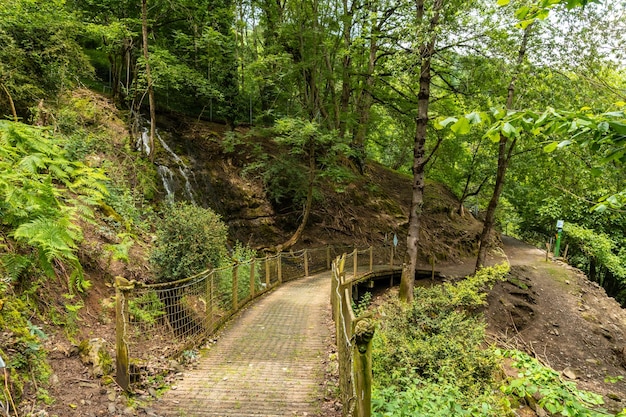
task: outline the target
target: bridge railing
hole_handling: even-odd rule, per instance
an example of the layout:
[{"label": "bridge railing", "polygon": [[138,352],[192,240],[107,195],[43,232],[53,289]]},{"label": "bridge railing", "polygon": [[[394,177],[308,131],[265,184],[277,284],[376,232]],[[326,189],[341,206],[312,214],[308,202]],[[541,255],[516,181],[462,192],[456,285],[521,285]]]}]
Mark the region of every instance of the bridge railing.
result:
[{"label": "bridge railing", "polygon": [[366,250],[360,251],[355,250],[337,257],[332,263],[331,299],[332,311],[335,327],[339,369],[339,384],[341,400],[343,406],[342,413],[343,417],[369,417],[371,413],[372,358],[372,341],[375,327],[373,322],[368,315],[357,317],[352,307],[354,287],[361,281],[373,276],[376,271],[386,270],[391,271],[397,269],[390,251],[384,248],[375,250],[371,247]]},{"label": "bridge railing", "polygon": [[203,271],[191,277],[173,282],[148,285],[118,277],[115,282],[116,296],[116,380],[121,387],[128,390],[134,385],[139,385],[165,370],[175,370],[177,365],[171,359],[193,355],[193,350],[208,339],[234,314],[250,301],[285,282],[330,269],[332,259],[344,252],[347,248],[330,246],[323,248],[281,253],[245,262],[241,262],[225,268]]}]

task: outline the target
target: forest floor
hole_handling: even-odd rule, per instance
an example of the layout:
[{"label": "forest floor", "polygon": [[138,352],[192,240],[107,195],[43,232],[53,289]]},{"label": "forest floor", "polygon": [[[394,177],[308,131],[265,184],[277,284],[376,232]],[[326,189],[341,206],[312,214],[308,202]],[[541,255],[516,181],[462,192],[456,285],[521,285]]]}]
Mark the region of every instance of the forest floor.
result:
[{"label": "forest floor", "polygon": [[[490,258],[490,264],[507,260],[512,265],[508,280],[497,284],[488,296],[488,306],[485,310],[490,341],[506,348],[516,348],[532,354],[545,364],[562,373],[563,379],[575,381],[579,388],[602,394],[608,409],[616,413],[626,405],[626,382],[620,378],[626,376],[626,312],[596,284],[587,280],[583,273],[560,261],[546,260],[545,252],[509,237],[502,237],[504,251]],[[54,372],[50,393],[56,400],[54,404],[44,407],[48,411],[38,416],[77,416],[92,417],[99,416],[152,415],[148,399],[157,393],[152,389],[140,393],[131,401],[136,407],[130,407],[128,401],[115,384],[103,385],[102,379],[94,378],[80,360],[77,349],[53,337],[47,344],[51,351],[50,357]],[[473,261],[468,258],[459,262],[438,264],[437,268],[446,279],[453,279],[472,273]],[[94,311],[92,323],[82,323],[92,337],[100,337],[107,340],[113,335],[111,325],[98,318]],[[325,385],[331,387],[336,383],[336,374],[327,371]],[[526,408],[519,411],[519,415],[528,416],[536,415],[532,410]],[[175,373],[165,382],[175,382],[177,377]],[[332,354],[334,348],[329,344],[327,353]]]}]

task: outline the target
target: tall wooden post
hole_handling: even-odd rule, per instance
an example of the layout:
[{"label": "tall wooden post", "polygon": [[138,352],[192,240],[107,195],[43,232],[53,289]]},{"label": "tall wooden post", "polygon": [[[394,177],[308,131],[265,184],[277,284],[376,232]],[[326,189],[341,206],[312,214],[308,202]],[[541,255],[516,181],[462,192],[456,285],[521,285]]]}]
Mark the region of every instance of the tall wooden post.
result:
[{"label": "tall wooden post", "polygon": [[255,292],[255,277],[256,259],[252,259],[251,263],[250,264],[250,299],[254,298]]},{"label": "tall wooden post", "polygon": [[232,272],[232,303],[233,311],[236,311],[238,306],[238,270],[239,266],[237,262],[233,267]]},{"label": "tall wooden post", "polygon": [[269,289],[270,287],[271,282],[270,279],[270,264],[269,259],[270,259],[267,255],[265,258],[265,270],[266,274],[265,278],[266,284],[266,289]]},{"label": "tall wooden post", "polygon": [[303,251],[304,263],[304,271],[305,277],[308,277],[309,275],[308,255],[308,253],[306,249]]},{"label": "tall wooden post", "polygon": [[330,270],[331,268],[331,261],[330,246],[327,246],[326,249],[326,266],[327,270]]},{"label": "tall wooden post", "polygon": [[355,248],[353,253],[354,255],[353,263],[354,269],[354,279],[358,278],[357,277],[358,269],[358,252],[356,248]]},{"label": "tall wooden post", "polygon": [[369,249],[369,272],[372,272],[373,270],[373,246],[370,246]]},{"label": "tall wooden post", "polygon": [[205,281],[206,291],[206,317],[207,323],[212,323],[213,319],[213,284],[215,272],[211,271],[206,277],[206,283]]},{"label": "tall wooden post", "polygon": [[277,264],[278,282],[280,284],[282,284],[282,262],[281,257],[282,259],[282,255],[280,252],[277,257]]},{"label": "tall wooden post", "polygon": [[375,326],[371,320],[367,319],[361,319],[356,324],[354,330],[354,338],[356,343],[353,347],[353,369],[355,380],[353,381],[356,395],[355,417],[371,417],[371,411],[372,368],[372,339],[374,334]]},{"label": "tall wooden post", "polygon": [[126,340],[126,336],[128,321],[128,312],[127,293],[135,286],[123,277],[117,276],[115,279],[116,301],[116,380],[119,386],[126,391],[129,391],[130,385],[129,362],[129,352]]}]

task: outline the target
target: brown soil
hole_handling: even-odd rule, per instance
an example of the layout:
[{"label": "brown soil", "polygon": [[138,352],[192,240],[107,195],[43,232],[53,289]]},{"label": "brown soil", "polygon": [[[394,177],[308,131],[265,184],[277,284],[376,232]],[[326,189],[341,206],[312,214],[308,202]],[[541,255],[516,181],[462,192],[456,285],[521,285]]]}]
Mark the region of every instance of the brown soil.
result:
[{"label": "brown soil", "polygon": [[507,281],[497,284],[489,295],[486,313],[489,333],[498,344],[507,347],[514,347],[533,355],[543,363],[562,373],[563,378],[575,380],[578,388],[604,395],[606,408],[614,412],[624,409],[626,398],[626,381],[604,382],[607,377],[626,377],[626,313],[614,299],[608,297],[600,286],[590,281],[578,270],[560,261],[547,261],[545,252],[506,236],[503,240],[506,255],[511,265],[511,271]]}]

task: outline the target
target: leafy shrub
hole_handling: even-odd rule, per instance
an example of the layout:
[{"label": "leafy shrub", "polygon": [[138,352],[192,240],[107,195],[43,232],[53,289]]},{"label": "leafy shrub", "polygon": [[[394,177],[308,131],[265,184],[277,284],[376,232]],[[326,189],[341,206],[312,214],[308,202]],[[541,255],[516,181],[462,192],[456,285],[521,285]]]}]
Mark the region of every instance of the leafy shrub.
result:
[{"label": "leafy shrub", "polygon": [[208,268],[218,267],[226,257],[227,228],[218,215],[211,210],[195,206],[185,202],[180,202],[166,207],[161,218],[157,223],[157,235],[150,259],[156,270],[156,278],[158,282],[169,282],[188,277]]},{"label": "leafy shrub", "polygon": [[[4,329],[0,336],[0,356],[5,362],[11,373],[10,380],[10,386],[12,387],[14,400],[19,402],[25,386],[29,381],[34,383],[41,382],[46,382],[51,372],[50,368],[46,361],[46,353],[42,346],[42,341],[47,337],[39,327],[32,324],[27,317],[33,309],[33,306],[16,297],[4,297],[5,293],[0,292],[0,329]],[[4,376],[0,372],[0,386],[4,387]],[[5,399],[1,395],[0,399]]]},{"label": "leafy shrub", "polygon": [[[552,415],[560,415],[572,417],[596,417],[613,415],[598,406],[605,403],[600,395],[577,389],[576,384],[572,382],[562,380],[559,373],[542,365],[535,359],[520,351],[510,350],[511,351],[498,352],[505,358],[514,359],[513,366],[520,370],[518,377],[513,379],[500,388],[503,393],[522,399],[538,396],[537,406],[547,411]],[[620,412],[619,416],[624,415]]]},{"label": "leafy shrub", "polygon": [[606,267],[608,271],[622,280],[626,280],[626,265],[621,257],[614,252],[617,245],[608,235],[601,233],[570,223],[565,223],[563,229],[566,234],[567,238],[573,240],[578,246],[583,254],[596,259],[599,265]]},{"label": "leafy shrub", "polygon": [[373,415],[383,416],[406,417],[422,416],[435,417],[459,417],[463,416],[482,417],[500,417],[506,415],[502,406],[494,403],[491,392],[486,392],[475,398],[468,404],[459,403],[459,398],[464,398],[465,394],[451,382],[425,381],[416,377],[402,382],[406,389],[400,391],[394,386],[381,389],[373,399],[372,404]]},{"label": "leafy shrub", "polygon": [[[493,397],[483,395],[495,389],[494,375],[498,365],[498,359],[492,350],[481,349],[484,339],[484,320],[475,312],[485,304],[486,290],[508,273],[508,265],[500,265],[492,268],[484,268],[475,275],[455,284],[446,284],[430,288],[416,288],[414,304],[407,306],[395,301],[384,307],[385,314],[373,342],[373,370],[376,387],[373,394],[379,415],[490,415],[494,416],[501,415],[502,408]],[[431,414],[428,410],[441,408],[450,414]],[[445,387],[443,397],[438,387]]]}]

